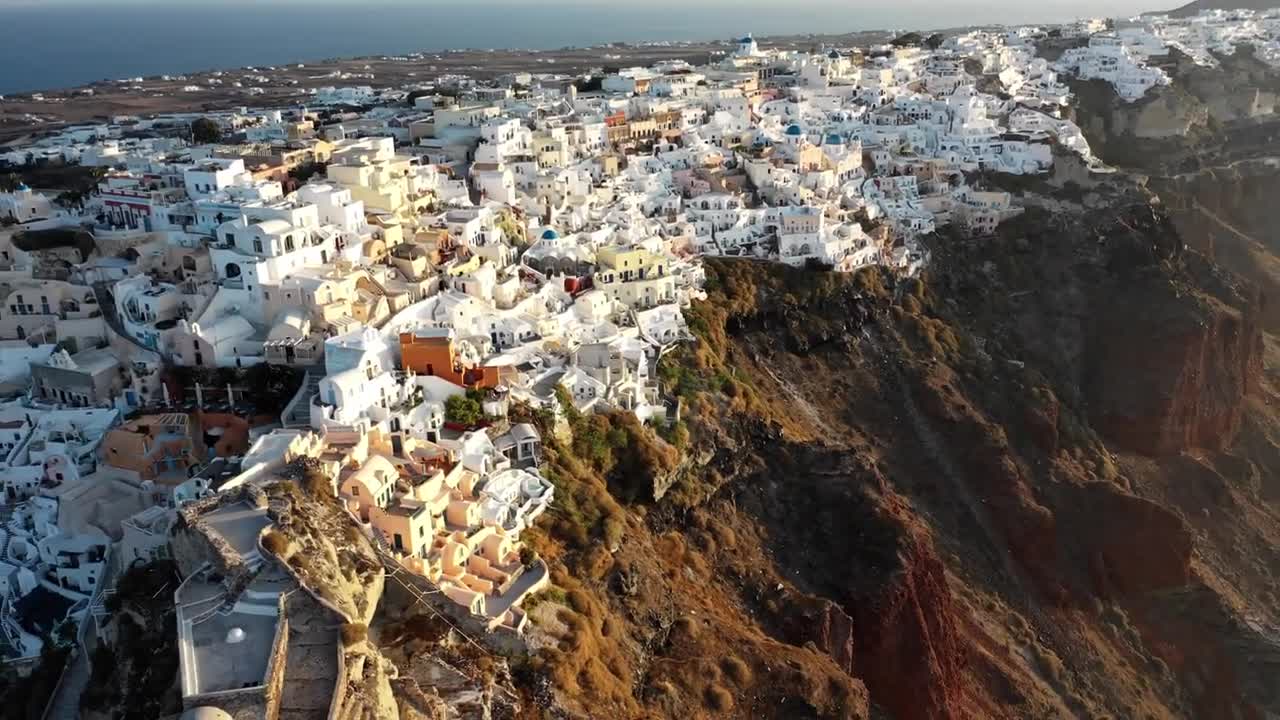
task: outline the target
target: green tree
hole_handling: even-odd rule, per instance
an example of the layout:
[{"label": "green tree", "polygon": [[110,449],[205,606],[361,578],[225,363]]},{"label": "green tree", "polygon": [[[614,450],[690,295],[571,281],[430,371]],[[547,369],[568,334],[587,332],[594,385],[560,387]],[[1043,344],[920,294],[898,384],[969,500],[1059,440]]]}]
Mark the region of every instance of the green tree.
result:
[{"label": "green tree", "polygon": [[941,46],[945,39],[944,35],[940,33],[934,33],[925,40],[925,45],[931,50],[936,50]]},{"label": "green tree", "polygon": [[447,399],[445,405],[446,421],[466,426],[473,426],[483,419],[483,411],[481,403],[475,398],[469,395],[454,395]]},{"label": "green tree", "polygon": [[205,117],[197,119],[191,123],[192,140],[196,143],[203,144],[208,144],[220,142],[222,138],[222,134],[220,126],[212,120]]},{"label": "green tree", "polygon": [[924,42],[924,38],[920,33],[914,32],[909,32],[894,39],[890,43],[895,47],[918,47]]},{"label": "green tree", "polygon": [[68,190],[59,193],[55,200],[58,205],[68,209],[74,209],[83,207],[85,196],[84,192],[77,190]]}]

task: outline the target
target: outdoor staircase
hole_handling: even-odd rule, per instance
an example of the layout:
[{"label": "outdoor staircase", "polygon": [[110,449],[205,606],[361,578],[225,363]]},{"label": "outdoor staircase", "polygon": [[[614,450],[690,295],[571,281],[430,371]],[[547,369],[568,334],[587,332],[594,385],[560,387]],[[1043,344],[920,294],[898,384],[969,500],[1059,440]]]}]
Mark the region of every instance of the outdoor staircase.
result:
[{"label": "outdoor staircase", "polygon": [[250,572],[257,572],[265,562],[263,557],[258,549],[254,549],[250,553],[241,556]]},{"label": "outdoor staircase", "polygon": [[310,427],[310,412],[311,400],[319,391],[319,385],[323,375],[322,371],[314,369],[306,372],[301,386],[282,414],[281,419],[282,427],[287,429],[304,428]]}]

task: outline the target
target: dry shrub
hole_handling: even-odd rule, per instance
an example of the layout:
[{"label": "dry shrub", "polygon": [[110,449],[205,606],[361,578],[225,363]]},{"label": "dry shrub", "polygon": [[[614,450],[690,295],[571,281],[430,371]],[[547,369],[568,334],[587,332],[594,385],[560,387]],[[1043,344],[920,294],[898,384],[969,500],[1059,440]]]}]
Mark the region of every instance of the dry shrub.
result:
[{"label": "dry shrub", "polygon": [[727,549],[735,547],[737,542],[736,533],[729,527],[721,523],[712,523],[711,529],[719,543],[723,547]]},{"label": "dry shrub", "polygon": [[273,529],[264,534],[262,538],[262,546],[271,554],[282,558],[286,556],[289,548],[289,541],[283,534],[278,531]]},{"label": "dry shrub", "polygon": [[655,700],[659,702],[668,702],[673,701],[678,697],[679,692],[675,685],[668,681],[664,680],[657,680],[650,685],[648,694]]},{"label": "dry shrub", "polygon": [[603,525],[604,544],[611,549],[619,547],[621,543],[625,530],[625,524],[621,518],[612,515],[605,518]]},{"label": "dry shrub", "polygon": [[712,659],[704,658],[697,661],[697,671],[696,676],[704,685],[713,685],[718,684],[722,681],[722,676],[720,668]]},{"label": "dry shrub", "polygon": [[688,567],[697,575],[704,576],[709,574],[709,567],[702,553],[694,549],[687,549],[684,555],[684,564]]},{"label": "dry shrub", "polygon": [[751,673],[750,669],[744,661],[737,657],[732,655],[723,659],[720,666],[723,674],[739,687],[743,687],[751,681]]},{"label": "dry shrub", "polygon": [[368,637],[368,627],[362,623],[345,623],[341,626],[340,633],[341,640],[344,647],[349,647],[366,641]]},{"label": "dry shrub", "polygon": [[598,581],[614,567],[614,558],[604,547],[597,545],[591,548],[582,558],[578,569],[580,576]]},{"label": "dry shrub", "polygon": [[940,358],[945,358],[960,350],[960,340],[951,327],[938,319],[915,315],[910,315],[895,307],[893,313],[895,318],[909,333],[918,349]]},{"label": "dry shrub", "polygon": [[718,713],[726,713],[733,709],[733,697],[727,690],[720,686],[712,685],[707,688],[704,693],[704,703],[711,710]]},{"label": "dry shrub", "polygon": [[335,496],[333,485],[333,481],[318,468],[307,468],[302,478],[303,485],[309,494],[314,498],[333,499]]},{"label": "dry shrub", "polygon": [[671,635],[691,639],[696,637],[698,632],[697,622],[689,616],[681,616],[673,622],[671,630]]},{"label": "dry shrub", "polygon": [[589,617],[594,616],[594,608],[587,593],[580,589],[574,589],[568,593],[567,598],[570,606],[576,612]]},{"label": "dry shrub", "polygon": [[348,542],[357,545],[367,542],[367,538],[359,528],[353,524],[348,524],[344,529],[344,533]]},{"label": "dry shrub", "polygon": [[683,538],[679,533],[673,531],[665,534],[659,539],[657,550],[661,558],[673,565],[678,565],[682,563],[684,559],[686,551],[685,544]]},{"label": "dry shrub", "polygon": [[620,656],[613,656],[607,664],[609,672],[618,680],[626,684],[630,685],[630,670]]},{"label": "dry shrub", "polygon": [[1037,643],[1032,646],[1035,658],[1043,673],[1051,679],[1057,687],[1062,687],[1067,678],[1065,665],[1054,651]]}]

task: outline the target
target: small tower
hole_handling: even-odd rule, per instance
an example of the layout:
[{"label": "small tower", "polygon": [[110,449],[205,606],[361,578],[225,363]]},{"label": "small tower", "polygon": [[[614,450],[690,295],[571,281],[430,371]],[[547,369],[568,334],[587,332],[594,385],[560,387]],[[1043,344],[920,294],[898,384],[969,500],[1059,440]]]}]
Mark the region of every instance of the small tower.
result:
[{"label": "small tower", "polygon": [[757,44],[751,34],[747,34],[738,41],[738,48],[736,54],[740,57],[753,57],[759,55],[759,49]]}]

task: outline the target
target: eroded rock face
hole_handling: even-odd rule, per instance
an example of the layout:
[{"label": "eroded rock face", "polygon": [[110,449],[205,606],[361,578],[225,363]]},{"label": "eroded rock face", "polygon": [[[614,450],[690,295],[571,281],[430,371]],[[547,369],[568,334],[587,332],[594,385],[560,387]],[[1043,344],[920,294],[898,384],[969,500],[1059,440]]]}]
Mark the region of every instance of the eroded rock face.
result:
[{"label": "eroded rock face", "polygon": [[1092,418],[1099,431],[1123,447],[1149,455],[1173,454],[1192,448],[1222,449],[1231,443],[1240,428],[1246,393],[1256,384],[1261,371],[1262,344],[1259,314],[1263,301],[1255,288],[1214,275],[1214,271],[1198,253],[1184,252],[1174,262],[1181,266],[1169,273],[1163,264],[1114,273],[1117,281],[1108,286],[1112,311],[1098,314],[1090,350],[1088,394]]},{"label": "eroded rock face", "polygon": [[1074,489],[1074,524],[1081,526],[1080,543],[1085,549],[1094,592],[1100,596],[1127,596],[1185,586],[1192,580],[1190,567],[1193,539],[1189,528],[1172,512],[1150,501],[1125,493],[1109,483],[1091,483]]},{"label": "eroded rock face", "polygon": [[[783,633],[791,643],[812,644],[832,658],[842,669],[865,683],[873,701],[896,718],[963,718],[968,704],[964,694],[965,661],[953,601],[945,580],[945,570],[928,532],[908,504],[873,467],[860,465],[839,453],[816,453],[806,450],[792,459],[801,470],[788,476],[786,503],[772,497],[770,485],[755,485],[763,497],[742,507],[776,530],[791,528],[785,543],[774,549],[786,565],[796,567],[804,584],[819,591],[818,597],[788,591],[777,601]],[[813,469],[835,467],[828,475]]]},{"label": "eroded rock face", "polygon": [[825,598],[790,594],[780,600],[791,608],[784,621],[785,632],[794,644],[802,645],[810,641],[821,651],[830,656],[842,670],[850,674],[854,673],[856,656],[855,629],[853,619],[837,604]]},{"label": "eroded rock face", "polygon": [[902,556],[903,568],[880,593],[861,600],[855,609],[858,648],[858,671],[872,692],[872,697],[895,717],[903,720],[957,718],[965,717],[962,683],[964,664],[952,601],[945,583],[943,567],[929,543],[919,536],[910,538]]}]

